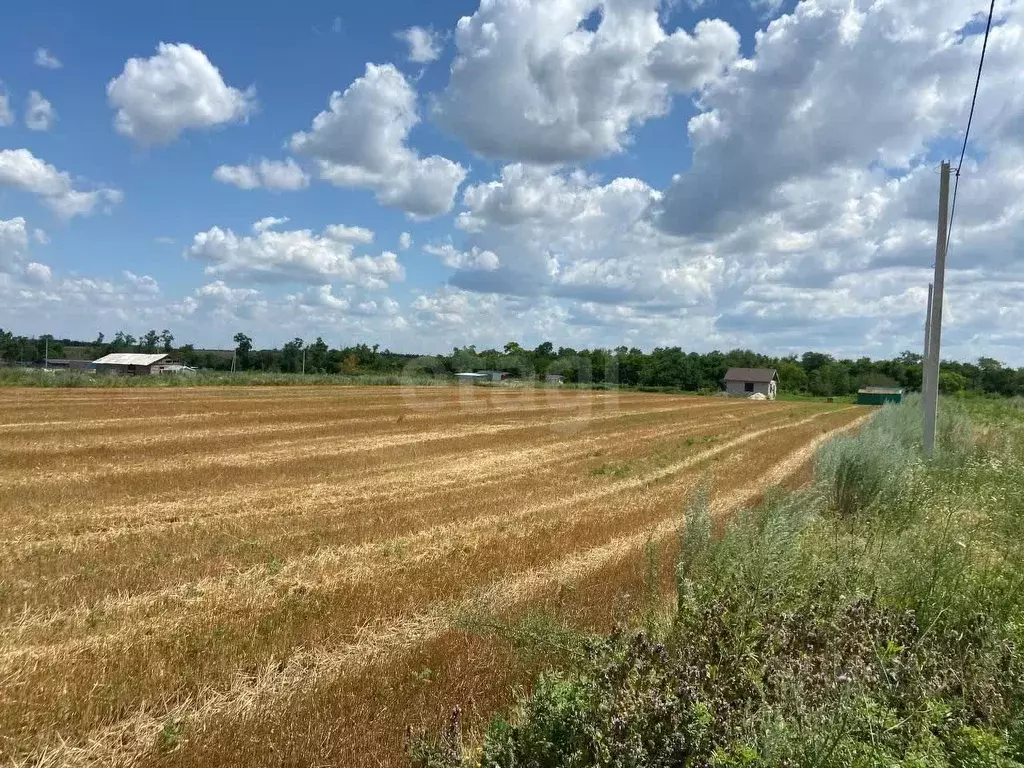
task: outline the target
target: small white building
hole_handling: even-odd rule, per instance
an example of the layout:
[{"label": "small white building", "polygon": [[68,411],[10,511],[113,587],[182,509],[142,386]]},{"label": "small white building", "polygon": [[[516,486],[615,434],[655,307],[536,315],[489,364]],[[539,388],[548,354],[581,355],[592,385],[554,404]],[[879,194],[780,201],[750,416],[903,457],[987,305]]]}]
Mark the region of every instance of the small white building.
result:
[{"label": "small white building", "polygon": [[749,397],[755,394],[761,394],[767,399],[772,400],[776,397],[779,379],[776,369],[730,368],[726,374],[724,381],[727,395],[738,397]]},{"label": "small white building", "polygon": [[564,376],[561,374],[545,374],[545,381],[547,384],[562,385],[564,382]]},{"label": "small white building", "polygon": [[486,370],[484,371],[456,373],[455,377],[458,382],[468,383],[500,382],[508,376],[507,372]]},{"label": "small white building", "polygon": [[197,369],[192,367],[177,363],[173,363],[164,361],[151,367],[151,373],[156,374],[193,374],[197,373]]}]

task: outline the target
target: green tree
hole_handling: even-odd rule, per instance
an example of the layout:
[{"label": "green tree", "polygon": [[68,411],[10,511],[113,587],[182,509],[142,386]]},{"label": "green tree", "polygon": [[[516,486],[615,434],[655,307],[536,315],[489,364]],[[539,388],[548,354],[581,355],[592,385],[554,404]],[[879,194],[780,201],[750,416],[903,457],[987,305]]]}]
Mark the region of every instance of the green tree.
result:
[{"label": "green tree", "polygon": [[296,373],[301,371],[302,361],[302,351],[305,344],[301,338],[297,337],[283,345],[280,356],[280,364],[282,372]]},{"label": "green tree", "polygon": [[162,349],[165,354],[170,354],[173,350],[173,345],[174,337],[168,329],[163,329],[159,337]]},{"label": "green tree", "polygon": [[595,383],[603,383],[611,377],[614,382],[614,372],[613,358],[609,350],[599,348],[582,354],[589,358],[592,381]]},{"label": "green tree", "polygon": [[808,377],[802,366],[793,361],[784,360],[775,365],[779,376],[779,384],[781,391],[791,393],[807,392],[808,381]]},{"label": "green tree", "polygon": [[193,344],[184,344],[179,348],[178,353],[180,361],[183,365],[194,367],[198,365],[199,359]]},{"label": "green tree", "polygon": [[548,371],[550,364],[555,358],[555,354],[553,344],[549,341],[545,341],[536,347],[532,352],[533,366],[538,376],[543,377]]},{"label": "green tree", "polygon": [[55,340],[51,334],[42,334],[35,342],[35,356],[37,360],[42,361],[46,359],[63,358],[65,354],[64,347],[62,343]]},{"label": "green tree", "polygon": [[482,361],[476,350],[475,346],[468,346],[461,349],[457,347],[453,349],[450,365],[452,371],[457,373],[464,372],[472,372],[483,367]]},{"label": "green tree", "polygon": [[307,372],[318,373],[325,373],[328,369],[328,357],[329,347],[319,335],[314,342],[307,347],[307,353],[306,368]]},{"label": "green tree", "polygon": [[847,394],[851,391],[851,386],[849,376],[845,367],[839,363],[829,362],[816,369],[809,377],[808,387],[811,393],[818,396],[839,396]]},{"label": "green tree", "polygon": [[536,347],[534,351],[534,355],[540,357],[547,357],[549,358],[554,356],[554,347],[551,341],[545,341]]},{"label": "green tree", "polygon": [[236,345],[235,351],[237,368],[240,370],[245,370],[249,368],[250,360],[250,354],[252,350],[252,339],[240,331],[232,338]]},{"label": "green tree", "polygon": [[967,388],[968,380],[960,374],[950,371],[941,371],[939,378],[939,391],[944,394],[954,394],[962,391]]},{"label": "green tree", "polygon": [[148,353],[156,353],[160,339],[160,336],[154,328],[145,333],[140,340],[140,351]]},{"label": "green tree", "polygon": [[110,351],[115,353],[128,351],[134,347],[136,343],[135,337],[118,329],[110,345]]},{"label": "green tree", "polygon": [[644,356],[640,349],[622,346],[615,349],[614,364],[618,379],[618,383],[627,386],[637,386],[640,382]]},{"label": "green tree", "polygon": [[359,373],[359,359],[354,353],[350,353],[342,359],[339,368],[340,372],[345,375],[355,375]]},{"label": "green tree", "polygon": [[801,364],[807,374],[810,375],[824,366],[834,361],[831,355],[823,353],[809,351],[803,354],[801,360]]}]

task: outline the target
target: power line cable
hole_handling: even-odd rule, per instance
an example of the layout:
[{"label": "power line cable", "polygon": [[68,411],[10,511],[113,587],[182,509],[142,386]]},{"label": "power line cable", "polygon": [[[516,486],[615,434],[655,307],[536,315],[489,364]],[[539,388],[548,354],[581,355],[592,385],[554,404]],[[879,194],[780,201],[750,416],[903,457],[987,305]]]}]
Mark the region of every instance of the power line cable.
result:
[{"label": "power line cable", "polygon": [[945,247],[948,254],[956,207],[957,195],[962,166],[964,161],[977,100],[980,83],[994,12],[995,0],[991,0],[975,85],[960,158],[955,173],[955,179]]}]

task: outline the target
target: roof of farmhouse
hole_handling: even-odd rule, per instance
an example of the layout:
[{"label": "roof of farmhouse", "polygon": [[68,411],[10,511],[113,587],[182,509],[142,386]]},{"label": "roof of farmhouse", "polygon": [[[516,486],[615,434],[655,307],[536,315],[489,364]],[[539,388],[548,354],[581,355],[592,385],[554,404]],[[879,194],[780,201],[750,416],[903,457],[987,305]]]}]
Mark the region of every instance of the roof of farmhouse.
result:
[{"label": "roof of farmhouse", "polygon": [[97,365],[136,365],[145,366],[152,365],[168,357],[167,354],[118,353],[117,353],[111,353],[92,362]]},{"label": "roof of farmhouse", "polygon": [[737,381],[759,383],[769,383],[777,377],[775,369],[737,368],[730,368],[726,374],[725,381]]}]

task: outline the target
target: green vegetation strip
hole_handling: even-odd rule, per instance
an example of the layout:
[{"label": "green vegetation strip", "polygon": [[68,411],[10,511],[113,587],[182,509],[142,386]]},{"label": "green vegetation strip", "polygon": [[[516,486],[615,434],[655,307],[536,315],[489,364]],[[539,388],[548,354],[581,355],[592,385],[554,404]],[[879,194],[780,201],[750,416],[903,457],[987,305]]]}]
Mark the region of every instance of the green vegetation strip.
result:
[{"label": "green vegetation strip", "polygon": [[444,768],[469,765],[550,767],[601,766],[1024,766],[1024,539],[1024,403],[1018,400],[943,408],[938,456],[927,462],[921,456],[920,406],[915,402],[885,407],[858,435],[834,440],[818,452],[812,485],[798,493],[773,493],[758,507],[740,514],[716,540],[704,494],[689,504],[676,570],[677,605],[668,618],[649,617],[641,631],[623,626],[610,637],[583,636],[558,629],[535,633],[534,647],[554,647],[561,664],[540,677],[511,713],[494,721],[485,734],[463,734],[457,709],[439,735],[414,739],[410,750],[417,765]]}]

